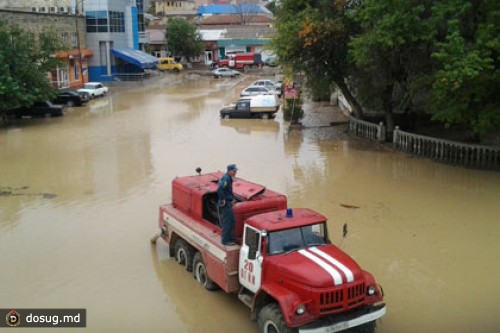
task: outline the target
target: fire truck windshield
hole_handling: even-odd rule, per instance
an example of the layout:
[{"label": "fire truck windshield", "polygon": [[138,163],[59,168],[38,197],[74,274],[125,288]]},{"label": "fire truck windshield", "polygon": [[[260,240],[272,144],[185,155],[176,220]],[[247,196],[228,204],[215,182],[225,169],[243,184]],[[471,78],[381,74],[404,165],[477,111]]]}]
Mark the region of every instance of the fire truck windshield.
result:
[{"label": "fire truck windshield", "polygon": [[269,233],[268,238],[268,253],[271,255],[283,253],[303,249],[314,246],[323,245],[327,243],[325,223],[320,223],[296,228],[282,230]]}]

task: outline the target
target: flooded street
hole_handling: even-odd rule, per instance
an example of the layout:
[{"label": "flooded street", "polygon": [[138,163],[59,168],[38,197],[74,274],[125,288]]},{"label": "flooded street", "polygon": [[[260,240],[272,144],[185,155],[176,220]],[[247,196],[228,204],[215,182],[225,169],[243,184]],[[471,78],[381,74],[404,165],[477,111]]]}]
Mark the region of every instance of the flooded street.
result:
[{"label": "flooded street", "polygon": [[[377,333],[432,332],[494,333],[500,331],[500,264],[500,173],[471,170],[444,165],[379,148],[365,141],[348,139],[341,127],[308,127],[300,131],[289,131],[280,112],[274,120],[220,120],[217,112],[222,105],[237,99],[240,90],[252,79],[218,79],[184,75],[165,75],[153,82],[113,85],[109,96],[92,101],[85,107],[71,108],[63,118],[22,120],[0,130],[0,308],[87,308],[87,332],[171,332],[256,333],[257,325],[249,319],[249,311],[234,295],[206,291],[184,270],[172,260],[163,258],[163,245],[152,246],[148,240],[157,231],[158,205],[170,202],[170,181],[176,176],[192,175],[198,165],[206,172],[225,169],[226,164],[237,163],[241,177],[287,195],[290,207],[309,207],[329,217],[329,235],[383,286],[388,312],[379,323]],[[348,224],[349,234],[342,240],[342,225]],[[19,327],[19,332],[36,331]]]}]

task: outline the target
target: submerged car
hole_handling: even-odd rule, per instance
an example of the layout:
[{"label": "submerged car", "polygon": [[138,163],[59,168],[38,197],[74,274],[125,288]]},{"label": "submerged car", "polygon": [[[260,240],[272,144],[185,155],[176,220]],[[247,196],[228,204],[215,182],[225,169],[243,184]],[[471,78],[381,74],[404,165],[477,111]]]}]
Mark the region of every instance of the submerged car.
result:
[{"label": "submerged car", "polygon": [[83,87],[76,92],[81,93],[86,93],[88,94],[90,99],[92,99],[99,96],[105,96],[108,92],[108,87],[104,86],[102,83],[98,82],[87,82],[89,83],[85,83]]},{"label": "submerged car", "polygon": [[276,82],[272,80],[261,79],[263,80],[258,80],[253,82],[251,85],[254,86],[261,86],[266,88],[272,91],[275,91],[277,95],[281,96],[281,83]]},{"label": "submerged car", "polygon": [[278,61],[276,57],[270,57],[266,59],[264,63],[266,63],[264,64],[270,67],[277,67],[279,65]]},{"label": "submerged car", "polygon": [[247,87],[241,91],[240,96],[242,97],[247,96],[260,95],[265,94],[263,95],[275,94],[274,91],[270,90],[265,87],[261,86],[249,86]]},{"label": "submerged car", "polygon": [[14,118],[31,117],[58,117],[63,115],[66,106],[64,105],[53,104],[52,102],[48,101],[41,101],[35,103],[29,107],[22,107],[10,110],[7,112],[9,116]]},{"label": "submerged car", "polygon": [[89,97],[88,93],[82,92],[78,93],[77,91],[70,89],[67,89],[59,91],[58,95],[54,98],[53,102],[57,104],[64,104],[70,107],[76,106],[80,106],[88,102],[89,101]]},{"label": "submerged car", "polygon": [[212,73],[215,78],[224,77],[235,77],[241,75],[241,73],[235,70],[228,68],[217,68],[212,71]]},{"label": "submerged car", "polygon": [[175,61],[175,59],[170,57],[165,57],[167,58],[159,58],[158,60],[159,62],[157,66],[157,69],[161,71],[171,71],[178,72],[182,70],[183,70],[183,65]]}]

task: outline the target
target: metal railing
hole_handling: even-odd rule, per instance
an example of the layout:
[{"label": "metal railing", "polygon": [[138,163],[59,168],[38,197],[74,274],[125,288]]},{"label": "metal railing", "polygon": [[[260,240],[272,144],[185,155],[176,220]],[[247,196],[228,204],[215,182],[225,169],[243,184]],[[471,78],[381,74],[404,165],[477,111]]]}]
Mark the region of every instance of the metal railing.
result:
[{"label": "metal railing", "polygon": [[442,162],[469,167],[500,170],[500,147],[480,145],[468,144],[414,134],[402,131],[396,126],[393,135],[393,146],[398,149],[402,150],[409,153],[434,159]]},{"label": "metal railing", "polygon": [[370,140],[374,140],[384,142],[386,138],[386,130],[385,126],[381,121],[378,125],[370,122],[358,119],[348,114],[349,120],[349,132],[357,136],[366,138]]}]

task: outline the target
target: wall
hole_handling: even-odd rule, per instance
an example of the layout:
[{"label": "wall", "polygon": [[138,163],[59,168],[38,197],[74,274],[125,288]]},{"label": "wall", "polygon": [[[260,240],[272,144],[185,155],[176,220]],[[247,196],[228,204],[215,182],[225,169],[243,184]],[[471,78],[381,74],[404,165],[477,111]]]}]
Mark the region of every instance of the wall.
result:
[{"label": "wall", "polygon": [[67,32],[68,34],[67,49],[76,48],[71,45],[71,34],[76,32],[76,28],[78,25],[78,30],[80,37],[80,48],[86,48],[85,37],[85,29],[84,18],[79,16],[62,14],[50,14],[12,11],[4,9],[0,9],[0,19],[5,20],[10,23],[18,26],[23,29],[37,34],[49,29],[53,29],[60,33]]}]

